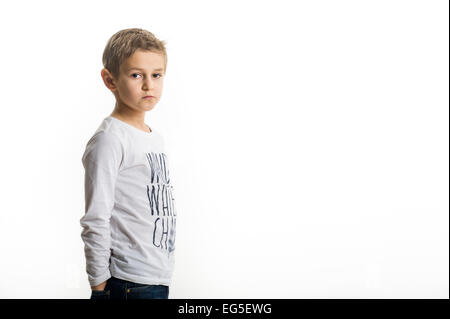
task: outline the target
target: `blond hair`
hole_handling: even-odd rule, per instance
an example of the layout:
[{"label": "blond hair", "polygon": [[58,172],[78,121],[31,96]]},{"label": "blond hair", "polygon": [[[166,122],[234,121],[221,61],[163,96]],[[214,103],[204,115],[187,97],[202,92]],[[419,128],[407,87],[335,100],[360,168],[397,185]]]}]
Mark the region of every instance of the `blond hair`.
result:
[{"label": "blond hair", "polygon": [[126,29],[116,32],[108,41],[104,50],[102,59],[104,67],[110,71],[113,77],[117,78],[119,74],[120,65],[138,49],[143,49],[162,54],[165,60],[164,71],[165,72],[167,65],[167,54],[165,46],[167,43],[156,38],[154,34],[146,30],[138,28],[129,28],[131,29]]}]

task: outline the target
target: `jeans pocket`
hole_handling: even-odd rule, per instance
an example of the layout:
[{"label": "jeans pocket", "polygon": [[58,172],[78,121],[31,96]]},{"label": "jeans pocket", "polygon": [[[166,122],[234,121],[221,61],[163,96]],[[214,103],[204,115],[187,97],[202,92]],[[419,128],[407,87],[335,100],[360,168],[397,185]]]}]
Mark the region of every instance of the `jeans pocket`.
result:
[{"label": "jeans pocket", "polygon": [[91,290],[91,295],[90,299],[93,300],[99,300],[110,299],[110,290],[105,290],[101,291],[97,290]]},{"label": "jeans pocket", "polygon": [[168,288],[167,286],[159,285],[143,285],[145,286],[132,287],[128,288],[127,294],[128,294],[127,298],[130,299],[168,299]]}]

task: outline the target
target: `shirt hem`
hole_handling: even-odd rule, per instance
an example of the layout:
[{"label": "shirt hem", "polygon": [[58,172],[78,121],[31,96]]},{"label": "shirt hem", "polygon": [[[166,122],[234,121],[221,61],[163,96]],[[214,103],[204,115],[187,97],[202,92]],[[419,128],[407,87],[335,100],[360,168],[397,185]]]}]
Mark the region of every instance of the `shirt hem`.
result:
[{"label": "shirt hem", "polygon": [[111,276],[122,280],[129,281],[135,283],[149,285],[163,285],[170,286],[171,282],[171,280],[162,280],[146,279],[141,277],[126,275],[125,276],[112,273],[111,272]]}]

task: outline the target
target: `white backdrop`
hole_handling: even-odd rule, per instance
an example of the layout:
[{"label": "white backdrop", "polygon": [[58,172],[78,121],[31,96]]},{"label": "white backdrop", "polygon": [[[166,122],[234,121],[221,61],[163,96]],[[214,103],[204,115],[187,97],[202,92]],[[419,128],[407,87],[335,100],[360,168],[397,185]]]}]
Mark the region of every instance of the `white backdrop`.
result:
[{"label": "white backdrop", "polygon": [[90,289],[87,278],[79,220],[84,213],[83,167],[80,159],[89,138],[114,107],[114,98],[100,79],[101,57],[108,38],[120,29],[135,27],[145,28],[167,42],[168,66],[162,100],[146,116],[146,121],[165,135],[178,211],[176,264],[169,298],[449,298],[449,30],[448,1],[228,1],[17,1],[0,3],[1,69],[1,155],[0,298],[90,298]]}]

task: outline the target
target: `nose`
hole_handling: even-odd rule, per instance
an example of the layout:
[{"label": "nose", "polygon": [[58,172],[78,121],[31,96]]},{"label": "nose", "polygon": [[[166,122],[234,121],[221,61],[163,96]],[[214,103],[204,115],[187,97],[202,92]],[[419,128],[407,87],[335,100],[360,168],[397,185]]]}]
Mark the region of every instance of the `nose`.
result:
[{"label": "nose", "polygon": [[153,88],[153,82],[151,78],[146,78],[145,80],[144,78],[143,85],[143,90],[149,90]]}]

